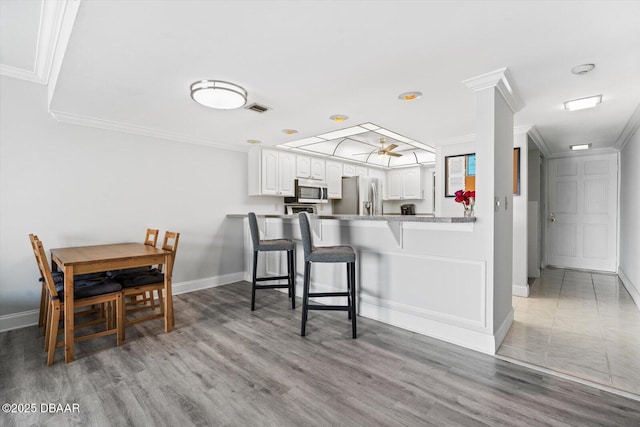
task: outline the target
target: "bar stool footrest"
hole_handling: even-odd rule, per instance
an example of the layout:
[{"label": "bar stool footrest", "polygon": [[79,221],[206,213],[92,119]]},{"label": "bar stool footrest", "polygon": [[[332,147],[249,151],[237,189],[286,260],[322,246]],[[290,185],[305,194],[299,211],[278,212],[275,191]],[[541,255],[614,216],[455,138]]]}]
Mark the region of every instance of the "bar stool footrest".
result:
[{"label": "bar stool footrest", "polygon": [[318,310],[339,311],[350,311],[352,307],[348,306],[328,305],[312,304],[308,304],[307,307],[308,310]]},{"label": "bar stool footrest", "polygon": [[350,296],[349,292],[321,292],[319,293],[309,293],[308,296],[311,297],[348,297]]},{"label": "bar stool footrest", "polygon": [[256,282],[264,281],[279,280],[285,280],[289,279],[289,276],[274,276],[272,277],[266,277],[256,278]]},{"label": "bar stool footrest", "polygon": [[287,284],[275,284],[273,285],[256,285],[255,289],[276,289],[287,288],[290,286]]}]

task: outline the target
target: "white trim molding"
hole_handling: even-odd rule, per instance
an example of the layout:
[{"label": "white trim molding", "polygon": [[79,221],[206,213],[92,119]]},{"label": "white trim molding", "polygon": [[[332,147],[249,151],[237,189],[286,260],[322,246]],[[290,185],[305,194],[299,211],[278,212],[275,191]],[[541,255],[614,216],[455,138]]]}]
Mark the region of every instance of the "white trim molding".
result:
[{"label": "white trim molding", "polygon": [[530,291],[529,284],[523,285],[512,284],[512,294],[513,296],[524,297],[529,297]]},{"label": "white trim molding", "polygon": [[201,139],[174,132],[149,128],[112,121],[86,116],[58,111],[50,110],[50,114],[59,122],[112,131],[121,133],[137,135],[167,140],[177,142],[181,142],[239,152],[247,152],[249,148],[232,146],[226,144],[216,143],[209,140]]},{"label": "white trim molding", "polygon": [[543,137],[540,132],[534,124],[528,132],[528,135],[538,148],[544,157],[549,157],[552,153]]},{"label": "white trim molding", "polygon": [[29,70],[19,68],[4,64],[0,64],[0,75],[19,79],[44,85],[48,84],[57,45],[62,26],[63,19],[68,3],[79,3],[80,0],[61,0],[53,1],[43,0],[41,8],[36,50],[33,69]]},{"label": "white trim molding", "polygon": [[632,114],[625,126],[618,137],[615,144],[615,149],[622,150],[627,143],[636,132],[640,126],[640,103]]},{"label": "white trim molding", "polygon": [[482,75],[466,79],[461,82],[466,85],[466,86],[476,92],[489,88],[494,87],[499,91],[514,114],[521,110],[525,105],[512,82],[513,80],[507,67],[499,69]]},{"label": "white trim molding", "polygon": [[640,287],[632,282],[624,272],[622,268],[618,266],[618,275],[622,282],[625,288],[628,292],[634,301],[639,311],[640,309]]},{"label": "white trim molding", "polygon": [[[211,277],[176,283],[173,285],[172,294],[177,295],[233,283],[244,280],[244,272],[238,272],[229,274]],[[39,309],[27,311],[0,316],[0,333],[11,330],[37,325],[39,316]]]}]

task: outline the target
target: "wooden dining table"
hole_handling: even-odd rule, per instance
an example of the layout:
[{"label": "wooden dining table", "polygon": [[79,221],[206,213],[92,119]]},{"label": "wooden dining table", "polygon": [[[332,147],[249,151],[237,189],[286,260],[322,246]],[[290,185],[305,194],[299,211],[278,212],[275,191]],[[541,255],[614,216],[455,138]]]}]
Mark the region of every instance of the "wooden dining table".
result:
[{"label": "wooden dining table", "polygon": [[66,313],[64,321],[64,336],[65,362],[69,363],[74,360],[74,316],[68,313],[74,313],[74,275],[154,265],[165,265],[164,284],[164,320],[165,332],[170,332],[173,328],[173,313],[171,269],[169,267],[172,260],[172,252],[140,243],[121,243],[104,245],[58,248],[51,250],[52,270],[61,270],[64,274],[64,312]]}]

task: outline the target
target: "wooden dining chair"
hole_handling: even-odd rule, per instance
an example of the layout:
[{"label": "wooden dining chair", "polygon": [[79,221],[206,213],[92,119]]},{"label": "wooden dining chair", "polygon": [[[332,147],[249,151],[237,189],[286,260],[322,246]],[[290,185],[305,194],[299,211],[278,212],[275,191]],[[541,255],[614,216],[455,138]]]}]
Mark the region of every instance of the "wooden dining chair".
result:
[{"label": "wooden dining chair", "polygon": [[[45,334],[46,319],[48,315],[49,302],[49,292],[45,280],[44,274],[41,270],[36,255],[36,263],[38,266],[40,273],[39,281],[41,284],[41,295],[38,325],[43,335]],[[103,273],[90,273],[88,274],[82,274],[74,276],[74,280],[78,281],[93,280],[101,280],[107,276]],[[64,283],[64,275],[60,272],[55,272],[51,272],[55,284],[59,285]],[[103,306],[99,306],[84,311],[82,314],[87,314],[99,312],[102,312]],[[40,240],[37,235],[29,234],[29,238],[33,249],[35,249],[35,243]],[[45,351],[46,349],[46,342],[45,344]]]},{"label": "wooden dining chair", "polygon": [[[171,261],[164,269],[162,264],[150,270],[128,274],[122,274],[114,277],[123,287],[125,297],[149,292],[153,297],[153,292],[156,291],[158,296],[158,302],[157,307],[148,305],[140,307],[127,308],[125,312],[125,327],[142,322],[162,317],[164,317],[164,302],[163,298],[170,298],[169,303],[172,307],[172,295],[163,295],[164,287],[164,274],[168,274],[172,277],[173,267],[177,251],[180,233],[165,231],[162,249],[172,252]],[[145,310],[152,310],[155,312],[144,316],[134,316],[134,313],[139,312]],[[172,316],[171,323],[175,324],[175,320]],[[154,310],[159,307],[159,311]]]},{"label": "wooden dining chair", "polygon": [[[108,313],[104,318],[105,324],[105,330],[80,336],[74,336],[74,341],[78,342],[106,335],[116,334],[116,344],[120,347],[124,338],[124,311],[122,286],[118,283],[109,279],[96,280],[74,281],[74,307],[79,308],[101,306],[106,306]],[[47,352],[47,365],[52,365],[56,348],[64,346],[64,340],[58,341],[59,326],[60,322],[69,313],[64,313],[64,282],[61,287],[55,283],[42,242],[34,238],[30,235],[32,246],[40,271],[44,278],[44,282],[47,288],[48,308],[46,316],[45,341]],[[115,325],[114,325],[112,309],[115,305]],[[84,324],[74,325],[74,330],[83,326],[88,326]],[[72,315],[79,315],[77,311]]]}]

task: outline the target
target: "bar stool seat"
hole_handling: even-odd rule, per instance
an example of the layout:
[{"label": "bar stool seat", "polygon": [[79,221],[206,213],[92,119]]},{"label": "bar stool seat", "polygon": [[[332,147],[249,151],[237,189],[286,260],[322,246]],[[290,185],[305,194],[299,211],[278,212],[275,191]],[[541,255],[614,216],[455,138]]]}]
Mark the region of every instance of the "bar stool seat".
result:
[{"label": "bar stool seat", "polygon": [[[306,336],[306,326],[309,310],[347,311],[352,324],[352,338],[357,338],[356,319],[356,289],[355,270],[356,254],[351,246],[331,246],[315,247],[312,242],[309,215],[305,212],[300,212],[299,217],[300,227],[305,258],[304,284],[302,313],[301,336]],[[334,292],[310,292],[310,285],[311,265],[313,263],[346,263],[347,269],[347,290]],[[308,303],[311,297],[315,298],[326,297],[347,297],[347,305],[334,305],[312,304]]]},{"label": "bar stool seat", "polygon": [[[248,216],[253,246],[253,265],[252,284],[251,311],[255,311],[255,295],[257,289],[273,289],[288,288],[288,294],[291,299],[291,308],[295,310],[295,241],[288,239],[260,239],[259,230],[255,213],[249,212]],[[287,251],[287,275],[277,276],[257,277],[258,252],[271,252],[274,251]],[[287,284],[279,284],[259,285],[256,283],[265,281],[286,280]]]}]

